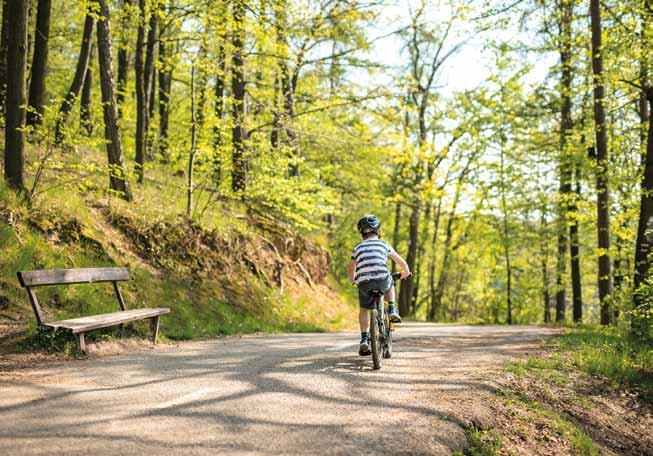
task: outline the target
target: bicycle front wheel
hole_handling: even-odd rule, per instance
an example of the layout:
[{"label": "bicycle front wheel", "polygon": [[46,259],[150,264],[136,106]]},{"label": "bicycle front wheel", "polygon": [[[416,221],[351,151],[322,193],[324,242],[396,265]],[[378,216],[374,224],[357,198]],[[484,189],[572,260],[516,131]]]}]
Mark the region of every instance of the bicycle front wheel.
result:
[{"label": "bicycle front wheel", "polygon": [[375,309],[370,312],[370,337],[373,366],[375,370],[380,369],[382,365],[383,353],[383,349],[382,344],[380,339],[380,335],[378,317],[378,311]]}]

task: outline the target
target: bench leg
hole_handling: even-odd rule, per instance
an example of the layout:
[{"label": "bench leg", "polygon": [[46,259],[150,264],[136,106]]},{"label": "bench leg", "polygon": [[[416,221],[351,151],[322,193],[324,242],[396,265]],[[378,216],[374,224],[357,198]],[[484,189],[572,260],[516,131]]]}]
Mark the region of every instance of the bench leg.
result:
[{"label": "bench leg", "polygon": [[152,331],[152,341],[155,345],[156,344],[158,339],[159,325],[159,316],[158,316],[151,318],[150,322]]},{"label": "bench leg", "polygon": [[86,346],[85,339],[85,335],[83,332],[78,334],[79,342],[79,346],[81,353],[86,354]]}]

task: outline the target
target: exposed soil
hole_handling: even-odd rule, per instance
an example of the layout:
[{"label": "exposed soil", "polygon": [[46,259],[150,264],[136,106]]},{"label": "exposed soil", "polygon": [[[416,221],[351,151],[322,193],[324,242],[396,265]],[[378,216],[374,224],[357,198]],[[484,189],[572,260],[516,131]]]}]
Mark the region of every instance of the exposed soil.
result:
[{"label": "exposed soil", "polygon": [[499,383],[499,390],[491,405],[496,419],[494,427],[502,436],[504,443],[501,454],[521,455],[526,454],[541,455],[586,454],[573,446],[571,440],[556,424],[556,416],[573,423],[592,439],[595,448],[602,454],[608,455],[653,456],[653,404],[639,401],[636,393],[619,388],[610,387],[606,380],[579,372],[567,372],[565,376],[557,379],[531,374],[520,376],[505,374]]}]

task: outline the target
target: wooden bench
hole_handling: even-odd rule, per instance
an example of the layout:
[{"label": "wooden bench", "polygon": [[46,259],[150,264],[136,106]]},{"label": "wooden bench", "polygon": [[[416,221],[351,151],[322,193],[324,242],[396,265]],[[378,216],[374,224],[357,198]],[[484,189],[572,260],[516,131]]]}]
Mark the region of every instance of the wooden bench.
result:
[{"label": "wooden bench", "polygon": [[[139,320],[150,319],[153,343],[157,342],[159,326],[159,317],[170,312],[170,308],[146,308],[127,310],[118,282],[130,280],[128,268],[85,268],[83,269],[64,269],[23,271],[17,273],[18,279],[22,287],[26,289],[36,318],[37,324],[55,329],[63,328],[69,330],[79,338],[79,345],[81,352],[86,353],[85,333],[96,329],[120,325],[124,323]],[[121,311],[117,312],[84,317],[51,322],[43,322],[43,313],[34,289],[41,286],[64,285],[100,282],[111,282],[113,286]]]}]

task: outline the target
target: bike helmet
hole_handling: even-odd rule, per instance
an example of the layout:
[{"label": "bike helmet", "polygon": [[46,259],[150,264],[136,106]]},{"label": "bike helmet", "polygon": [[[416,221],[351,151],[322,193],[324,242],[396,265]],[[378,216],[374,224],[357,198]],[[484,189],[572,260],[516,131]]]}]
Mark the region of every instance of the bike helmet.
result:
[{"label": "bike helmet", "polygon": [[378,236],[381,225],[380,219],[373,215],[366,215],[359,220],[357,224],[358,231],[363,235],[370,233],[376,233]]}]

